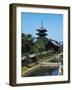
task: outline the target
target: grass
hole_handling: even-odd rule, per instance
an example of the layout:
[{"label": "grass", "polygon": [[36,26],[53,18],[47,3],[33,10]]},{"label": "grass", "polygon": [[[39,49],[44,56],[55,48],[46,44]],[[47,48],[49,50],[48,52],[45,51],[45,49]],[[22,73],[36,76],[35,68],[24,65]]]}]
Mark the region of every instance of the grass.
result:
[{"label": "grass", "polygon": [[27,71],[29,69],[26,67],[22,67],[22,71]]},{"label": "grass", "polygon": [[40,61],[46,61],[55,54],[48,53],[44,55],[41,55],[40,57]]},{"label": "grass", "polygon": [[31,64],[30,64],[27,66],[33,67],[37,64],[33,63]]},{"label": "grass", "polygon": [[20,71],[24,72],[30,69],[31,68],[35,67],[37,64],[36,63],[32,63],[30,64],[21,68],[23,69]]}]

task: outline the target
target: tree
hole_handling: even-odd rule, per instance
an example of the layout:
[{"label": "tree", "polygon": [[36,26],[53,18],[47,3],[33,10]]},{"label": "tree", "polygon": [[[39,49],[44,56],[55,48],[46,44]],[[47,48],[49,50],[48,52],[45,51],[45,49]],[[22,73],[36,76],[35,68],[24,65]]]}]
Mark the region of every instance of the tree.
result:
[{"label": "tree", "polygon": [[33,38],[31,34],[26,34],[22,33],[22,48],[21,46],[22,50],[22,55],[24,55],[26,53],[30,53],[33,43]]},{"label": "tree", "polygon": [[40,39],[38,39],[34,44],[31,50],[33,54],[34,52],[36,55],[37,63],[39,61],[41,56],[42,56],[43,51],[45,50],[45,46],[44,42]]},{"label": "tree", "polygon": [[32,49],[33,53],[39,53],[44,51],[45,50],[45,46],[42,40],[38,39],[34,44]]},{"label": "tree", "polygon": [[33,62],[32,61],[30,58],[29,53],[25,53],[26,59],[26,61],[27,65]]},{"label": "tree", "polygon": [[44,37],[39,37],[38,39],[44,43],[45,46],[48,42],[48,38]]}]

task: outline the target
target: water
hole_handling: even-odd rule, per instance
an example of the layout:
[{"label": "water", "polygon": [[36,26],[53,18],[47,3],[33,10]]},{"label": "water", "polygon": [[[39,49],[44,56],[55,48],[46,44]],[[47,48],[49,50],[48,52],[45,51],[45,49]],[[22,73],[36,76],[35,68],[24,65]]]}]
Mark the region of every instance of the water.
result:
[{"label": "water", "polygon": [[33,71],[27,75],[26,74],[27,77],[38,76],[49,76],[58,75],[58,70],[60,69],[57,68],[53,69],[55,68],[51,68],[41,67]]}]

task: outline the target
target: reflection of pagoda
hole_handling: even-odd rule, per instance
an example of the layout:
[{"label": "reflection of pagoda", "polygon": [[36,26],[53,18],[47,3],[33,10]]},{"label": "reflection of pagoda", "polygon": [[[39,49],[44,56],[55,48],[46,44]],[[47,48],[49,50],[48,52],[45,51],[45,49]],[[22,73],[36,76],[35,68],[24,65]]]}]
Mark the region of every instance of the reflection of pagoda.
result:
[{"label": "reflection of pagoda", "polygon": [[41,26],[38,30],[37,28],[38,33],[35,33],[39,36],[37,37],[44,37],[48,34],[46,34],[47,30],[43,27],[43,23],[41,21]]}]

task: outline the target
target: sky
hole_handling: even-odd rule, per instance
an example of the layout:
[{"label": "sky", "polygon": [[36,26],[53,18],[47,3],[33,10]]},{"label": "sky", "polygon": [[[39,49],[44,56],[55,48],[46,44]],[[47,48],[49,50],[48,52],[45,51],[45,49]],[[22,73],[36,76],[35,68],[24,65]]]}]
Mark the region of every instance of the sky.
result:
[{"label": "sky", "polygon": [[41,22],[43,22],[43,26],[47,31],[48,36],[46,36],[50,39],[53,39],[59,42],[63,42],[63,14],[48,14],[40,13],[42,14],[37,13],[33,13],[21,12],[21,32],[26,34],[30,34],[34,37],[37,37],[36,33],[37,33],[36,29],[39,29],[41,26]]}]

